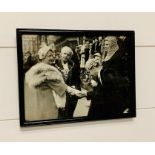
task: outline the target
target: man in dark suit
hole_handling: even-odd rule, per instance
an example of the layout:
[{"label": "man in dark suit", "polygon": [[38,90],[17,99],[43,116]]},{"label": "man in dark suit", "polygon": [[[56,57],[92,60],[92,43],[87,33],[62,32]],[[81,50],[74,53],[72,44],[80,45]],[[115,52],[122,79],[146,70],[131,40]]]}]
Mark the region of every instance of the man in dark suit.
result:
[{"label": "man in dark suit", "polygon": [[96,53],[100,53],[101,55],[102,52],[102,47],[103,49],[102,45],[103,47],[102,43],[103,45],[102,40],[103,42],[102,36],[97,37],[99,38],[96,37],[92,46],[92,55],[94,55]]},{"label": "man in dark suit", "polygon": [[117,40],[116,37],[108,37],[105,43],[107,47],[104,48],[108,51],[107,55],[108,56],[104,58],[103,66],[98,63],[93,59],[89,60],[86,64],[86,68],[89,72],[92,77],[96,80],[97,84],[93,91],[91,92],[83,92],[83,96],[86,96],[88,100],[89,98],[91,101],[91,105],[87,116],[93,119],[96,118],[107,118],[120,116],[127,108],[128,110],[129,102],[129,82],[126,78],[122,76],[122,67],[121,54],[122,54],[117,44]]},{"label": "man in dark suit", "polygon": [[92,45],[92,55],[93,55],[98,52],[98,38],[96,36],[94,39],[94,43]]},{"label": "man in dark suit", "polygon": [[30,52],[31,51],[28,51],[24,53],[23,60],[23,65],[24,73],[25,73],[35,64],[32,60],[32,56]]},{"label": "man in dark suit", "polygon": [[[64,80],[67,85],[79,90],[80,90],[80,83],[81,85],[80,78],[80,70],[79,65],[74,63],[71,59],[73,54],[73,52],[71,48],[67,46],[65,46],[61,49],[60,58],[59,60],[56,60],[55,65],[62,73],[64,78]],[[78,98],[67,93],[66,96],[66,101],[65,112],[63,114],[64,116],[62,117],[67,117],[72,118],[74,113],[74,111],[76,107]]]}]

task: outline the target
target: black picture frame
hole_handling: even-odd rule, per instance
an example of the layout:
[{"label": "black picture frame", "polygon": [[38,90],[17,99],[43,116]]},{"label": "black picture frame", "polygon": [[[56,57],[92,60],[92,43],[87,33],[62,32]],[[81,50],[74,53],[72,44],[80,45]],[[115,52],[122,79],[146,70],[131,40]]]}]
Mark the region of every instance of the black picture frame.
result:
[{"label": "black picture frame", "polygon": [[[19,101],[20,121],[20,126],[22,127],[40,125],[56,124],[61,123],[81,122],[84,121],[93,121],[110,119],[123,118],[127,118],[136,117],[136,98],[135,77],[135,33],[134,31],[130,31],[100,30],[73,30],[45,29],[28,29],[18,28],[16,29],[17,41],[17,48],[18,66],[18,70],[19,90]],[[25,110],[24,89],[24,78],[23,59],[23,40],[22,36],[25,35],[45,35],[66,36],[64,37],[73,36],[81,36],[79,37],[85,36],[89,36],[89,38],[93,38],[95,36],[116,36],[117,38],[121,36],[126,36],[127,40],[125,44],[125,49],[127,49],[127,54],[129,55],[128,64],[128,71],[130,75],[130,83],[129,88],[130,96],[129,101],[130,99],[130,112],[116,115],[110,114],[107,116],[96,118],[86,116],[70,118],[59,119],[39,120],[27,121],[25,118]]]}]

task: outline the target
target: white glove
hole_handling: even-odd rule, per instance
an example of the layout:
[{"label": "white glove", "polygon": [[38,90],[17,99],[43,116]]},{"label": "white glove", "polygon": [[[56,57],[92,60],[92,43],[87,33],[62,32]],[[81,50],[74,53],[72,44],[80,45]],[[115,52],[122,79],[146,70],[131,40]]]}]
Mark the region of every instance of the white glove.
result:
[{"label": "white glove", "polygon": [[67,92],[72,95],[75,95],[79,93],[80,91],[71,87],[68,86],[67,88]]}]

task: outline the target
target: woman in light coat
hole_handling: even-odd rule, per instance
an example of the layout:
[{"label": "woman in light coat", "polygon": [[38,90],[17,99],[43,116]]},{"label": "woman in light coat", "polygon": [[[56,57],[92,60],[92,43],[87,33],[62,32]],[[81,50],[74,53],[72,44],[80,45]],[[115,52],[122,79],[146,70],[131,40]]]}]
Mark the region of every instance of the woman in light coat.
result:
[{"label": "woman in light coat", "polygon": [[44,46],[38,51],[38,55],[40,60],[40,62],[33,66],[26,72],[25,77],[25,92],[24,90],[25,96],[25,120],[28,121],[46,120],[51,119],[58,119],[58,110],[59,108],[63,108],[65,107],[67,86],[64,82],[62,75],[52,64],[55,58],[54,55],[55,55],[49,46]]}]

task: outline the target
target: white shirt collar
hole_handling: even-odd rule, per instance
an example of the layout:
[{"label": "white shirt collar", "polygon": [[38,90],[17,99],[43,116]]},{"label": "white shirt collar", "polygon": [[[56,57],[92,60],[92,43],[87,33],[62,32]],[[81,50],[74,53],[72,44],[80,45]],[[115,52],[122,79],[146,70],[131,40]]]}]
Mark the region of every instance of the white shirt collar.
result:
[{"label": "white shirt collar", "polygon": [[98,73],[98,77],[101,84],[103,85],[102,82],[100,72],[101,74],[101,69],[102,69],[101,67]]}]

